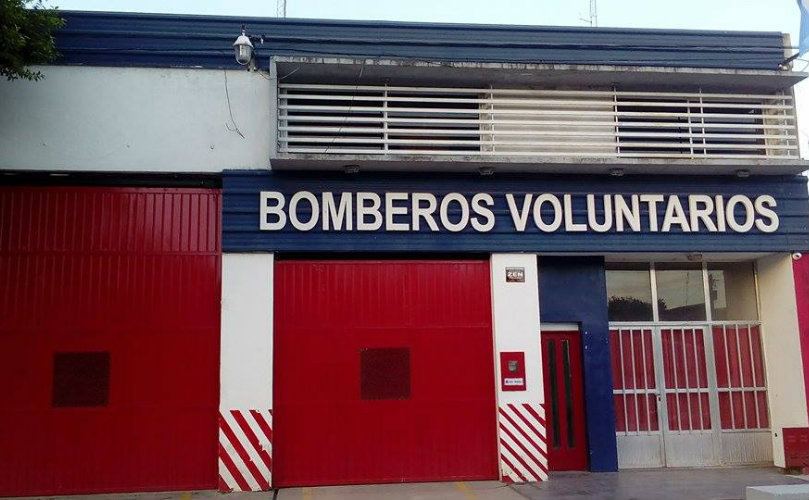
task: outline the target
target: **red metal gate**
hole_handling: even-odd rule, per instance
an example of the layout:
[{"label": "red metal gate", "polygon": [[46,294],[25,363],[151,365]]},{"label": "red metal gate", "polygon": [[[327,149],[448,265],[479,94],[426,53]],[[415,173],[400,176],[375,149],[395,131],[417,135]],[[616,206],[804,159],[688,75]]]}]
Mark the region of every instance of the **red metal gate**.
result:
[{"label": "red metal gate", "polygon": [[488,261],[278,261],[275,270],[274,434],[273,476],[276,486],[287,486],[497,478],[496,412]]},{"label": "red metal gate", "polygon": [[581,334],[577,331],[542,331],[542,344],[546,415],[548,426],[548,465],[550,471],[577,470],[587,470],[588,447],[586,440],[581,341]]},{"label": "red metal gate", "polygon": [[0,496],[216,488],[220,270],[219,220],[220,198],[219,191],[196,189],[73,188],[55,187],[38,188],[4,187],[0,189],[0,380],[4,380],[0,419]]}]

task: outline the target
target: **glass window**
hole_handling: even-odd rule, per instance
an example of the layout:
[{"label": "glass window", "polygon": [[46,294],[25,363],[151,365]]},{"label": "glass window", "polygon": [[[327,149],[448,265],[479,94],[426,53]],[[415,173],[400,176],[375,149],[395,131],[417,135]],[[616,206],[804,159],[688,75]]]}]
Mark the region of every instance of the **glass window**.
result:
[{"label": "glass window", "polygon": [[649,264],[643,263],[641,264],[607,264],[606,275],[609,321],[653,321],[653,316],[651,286]]},{"label": "glass window", "polygon": [[657,291],[659,321],[706,321],[706,312],[702,268],[702,264],[680,263],[656,263],[655,268]]},{"label": "glass window", "polygon": [[738,262],[734,263],[708,263],[708,280],[712,317],[713,321],[730,321],[743,320],[756,321],[758,318],[753,264],[749,262]]}]

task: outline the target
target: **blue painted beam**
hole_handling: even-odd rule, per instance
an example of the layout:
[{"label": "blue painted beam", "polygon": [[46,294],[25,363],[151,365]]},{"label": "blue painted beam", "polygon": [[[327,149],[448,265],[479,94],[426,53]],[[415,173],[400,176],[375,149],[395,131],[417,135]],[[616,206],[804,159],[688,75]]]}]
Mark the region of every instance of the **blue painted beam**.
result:
[{"label": "blue painted beam", "polygon": [[784,58],[783,34],[775,32],[744,32],[492,25],[266,18],[60,11],[67,24],[55,36],[58,49],[63,55],[59,63],[108,66],[131,66],[237,68],[230,48],[244,22],[251,34],[265,36],[265,44],[258,46],[261,56],[282,55],[370,57],[437,61],[502,62],[684,67],[775,70]]}]

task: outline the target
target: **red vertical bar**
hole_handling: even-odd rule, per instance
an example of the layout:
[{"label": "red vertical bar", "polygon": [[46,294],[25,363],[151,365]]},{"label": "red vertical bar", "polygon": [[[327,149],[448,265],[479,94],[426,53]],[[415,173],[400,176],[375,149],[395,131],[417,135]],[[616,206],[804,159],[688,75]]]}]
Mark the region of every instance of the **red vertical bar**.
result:
[{"label": "red vertical bar", "polygon": [[644,330],[644,336],[645,338],[644,343],[646,351],[645,353],[646,361],[646,383],[648,389],[653,389],[657,387],[656,374],[654,367],[653,343],[651,330]]},{"label": "red vertical bar", "polygon": [[754,387],[753,366],[751,356],[750,333],[748,327],[740,327],[738,332],[739,336],[740,362],[741,381],[743,387]]},{"label": "red vertical bar", "polygon": [[705,343],[704,331],[699,328],[696,332],[696,346],[698,366],[698,387],[703,388],[708,388]]},{"label": "red vertical bar", "polygon": [[[673,332],[669,329],[665,329],[661,331],[664,375],[663,389],[669,389],[676,388],[674,360],[674,355]],[[678,403],[674,394],[667,394],[663,390],[665,404],[667,405],[668,427],[671,430],[679,430]]]},{"label": "red vertical bar", "polygon": [[768,428],[769,426],[766,391],[759,391],[755,394],[758,400],[758,415],[759,419],[758,422],[760,428]]},{"label": "red vertical bar", "polygon": [[[622,367],[623,365],[619,341],[620,330],[614,329],[610,331],[610,347],[613,382],[613,386],[614,390],[623,390],[624,388],[622,373]],[[619,432],[627,432],[627,427],[626,414],[624,410],[624,396],[620,394],[615,394],[613,398],[614,400],[614,407],[616,419],[616,430]]]},{"label": "red vertical bar", "polygon": [[727,361],[729,370],[729,386],[733,388],[737,388],[741,387],[741,373],[739,363],[739,351],[737,343],[737,335],[735,326],[726,327],[725,341],[726,340]]},{"label": "red vertical bar", "polygon": [[620,348],[618,344],[618,337],[619,333],[616,329],[610,330],[610,349],[612,370],[613,384],[614,390],[618,390],[623,389],[623,382],[621,378],[621,363]]},{"label": "red vertical bar", "polygon": [[793,270],[795,285],[800,341],[803,364],[803,373],[807,404],[809,406],[809,258],[805,255],[801,258],[793,261]]},{"label": "red vertical bar", "polygon": [[762,347],[760,331],[760,326],[756,325],[750,328],[750,340],[753,354],[752,355],[752,362],[754,366],[755,372],[754,382],[757,387],[765,387],[765,370],[764,359],[762,351]]}]

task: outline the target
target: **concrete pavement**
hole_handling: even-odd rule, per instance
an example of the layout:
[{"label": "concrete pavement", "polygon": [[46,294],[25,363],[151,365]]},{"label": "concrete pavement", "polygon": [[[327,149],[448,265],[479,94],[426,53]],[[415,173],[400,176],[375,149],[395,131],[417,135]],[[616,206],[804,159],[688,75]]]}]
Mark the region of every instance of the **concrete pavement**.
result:
[{"label": "concrete pavement", "polygon": [[515,491],[532,500],[574,500],[597,499],[624,500],[723,500],[744,499],[746,486],[786,484],[806,484],[803,479],[793,476],[786,476],[774,467],[731,467],[724,468],[624,470],[618,473],[603,473],[595,474],[583,472],[555,473],[549,482],[513,486]]},{"label": "concrete pavement", "polygon": [[745,487],[784,484],[806,484],[806,477],[788,476],[771,467],[737,467],[731,468],[627,470],[616,473],[588,473],[584,472],[554,473],[548,482],[509,486],[496,481],[392,484],[280,489],[276,492],[220,494],[212,491],[70,496],[41,498],[109,500],[334,500],[340,499],[366,500],[482,500],[486,499],[509,500],[721,500],[744,499]]},{"label": "concrete pavement", "polygon": [[495,499],[502,500],[525,500],[522,495],[503,483],[495,481],[475,481],[471,482],[418,483],[352,486],[309,488],[296,488],[280,490],[277,500],[337,500],[341,499],[374,500],[393,499],[422,500],[434,499],[459,500]]}]

